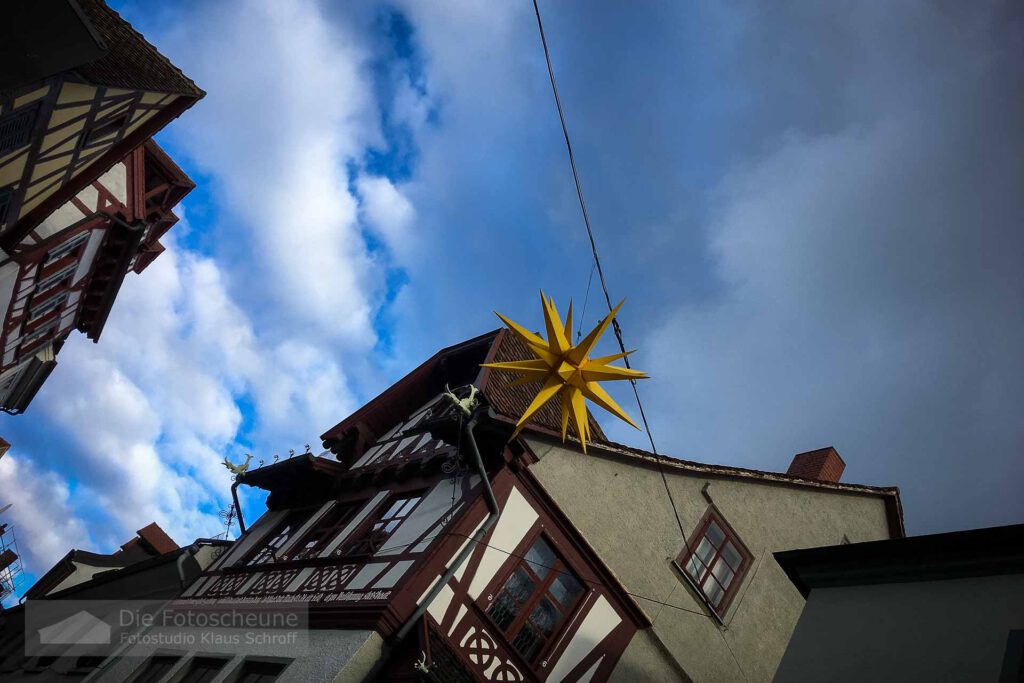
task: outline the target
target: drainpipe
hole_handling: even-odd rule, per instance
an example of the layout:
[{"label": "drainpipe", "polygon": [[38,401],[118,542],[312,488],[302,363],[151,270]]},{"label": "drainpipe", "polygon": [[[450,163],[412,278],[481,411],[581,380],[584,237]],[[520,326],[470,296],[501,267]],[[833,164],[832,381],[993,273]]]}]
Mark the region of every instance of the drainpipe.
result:
[{"label": "drainpipe", "polygon": [[237,491],[240,482],[237,476],[231,487],[231,492],[240,530],[240,534],[245,534],[246,528],[238,498]]},{"label": "drainpipe", "polygon": [[472,542],[465,546],[448,569],[436,583],[417,609],[397,633],[395,643],[400,642],[424,614],[438,594],[450,580],[484,537],[489,529],[497,522],[501,512],[488,479],[473,431],[478,421],[480,410],[476,410],[464,426],[465,437],[470,446],[475,466],[483,484],[485,500],[490,513],[480,528],[472,538]]},{"label": "drainpipe", "polygon": [[[435,583],[433,587],[414,612],[396,634],[393,643],[399,644],[425,613],[439,593],[447,584],[473,551],[478,543],[482,542],[487,532],[498,521],[501,511],[490,484],[473,431],[479,419],[479,414],[487,409],[476,408],[463,426],[465,441],[469,443],[474,465],[483,485],[485,500],[489,513],[482,525],[444,573]],[[377,662],[362,681],[366,682],[375,680],[387,662],[391,648],[385,645]]]}]

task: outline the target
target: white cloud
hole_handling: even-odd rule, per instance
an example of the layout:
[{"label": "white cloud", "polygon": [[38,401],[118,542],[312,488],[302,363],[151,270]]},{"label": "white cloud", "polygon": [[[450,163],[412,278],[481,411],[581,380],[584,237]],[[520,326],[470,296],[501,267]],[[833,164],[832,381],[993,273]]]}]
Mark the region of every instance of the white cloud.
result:
[{"label": "white cloud", "polygon": [[371,320],[382,275],[368,256],[358,225],[356,200],[348,189],[348,163],[358,161],[367,146],[382,142],[365,62],[370,56],[360,45],[359,36],[326,21],[317,3],[306,1],[281,3],[268,0],[248,4],[245,11],[218,3],[199,3],[177,28],[161,38],[161,46],[210,94],[173,128],[172,135],[199,166],[212,175],[212,187],[225,214],[216,229],[222,232],[217,253],[232,266],[233,288],[248,306],[264,311],[259,323],[282,327],[288,325],[359,348],[370,348],[376,339]]},{"label": "white cloud", "polygon": [[11,507],[0,519],[0,523],[12,524],[11,533],[17,540],[23,563],[28,568],[48,568],[72,548],[87,547],[90,542],[86,526],[76,515],[70,501],[70,494],[65,478],[53,471],[44,470],[23,455],[16,448],[0,459],[0,508],[11,503]]},{"label": "white cloud", "polygon": [[392,182],[386,178],[363,175],[359,180],[357,186],[362,202],[361,208],[371,229],[382,239],[399,262],[411,262],[420,248],[413,226],[416,216],[413,205]]}]

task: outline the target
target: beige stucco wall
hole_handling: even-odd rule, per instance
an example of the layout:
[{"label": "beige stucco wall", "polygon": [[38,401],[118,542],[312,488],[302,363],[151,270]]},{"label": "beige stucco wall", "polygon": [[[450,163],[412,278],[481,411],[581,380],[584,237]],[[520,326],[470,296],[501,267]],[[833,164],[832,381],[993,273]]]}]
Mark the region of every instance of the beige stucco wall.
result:
[{"label": "beige stucco wall", "polygon": [[702,605],[672,563],[684,545],[658,470],[601,455],[593,447],[589,456],[534,437],[528,443],[541,460],[529,469],[630,592],[699,613],[692,613],[641,599],[637,601],[654,622],[653,634],[637,634],[615,670],[627,679],[640,671],[648,680],[678,680],[680,676],[669,664],[665,650],[671,653],[694,682],[771,681],[802,610],[803,600],[771,555],[774,551],[840,543],[844,535],[852,542],[889,538],[884,502],[880,496],[837,492],[805,487],[668,470],[668,479],[686,534],[690,535],[710,505],[701,489],[707,484],[707,494],[753,555],[753,563],[727,613],[724,627],[705,615]]}]

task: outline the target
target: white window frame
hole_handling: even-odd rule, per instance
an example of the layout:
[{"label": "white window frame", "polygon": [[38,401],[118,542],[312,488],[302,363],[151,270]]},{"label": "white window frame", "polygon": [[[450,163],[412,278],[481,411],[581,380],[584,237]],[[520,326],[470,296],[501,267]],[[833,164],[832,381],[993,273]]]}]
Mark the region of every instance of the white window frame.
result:
[{"label": "white window frame", "polygon": [[48,290],[66,278],[74,274],[78,267],[77,261],[38,281],[35,286],[35,292],[42,292]]},{"label": "white window frame", "polygon": [[59,319],[56,319],[51,322],[44,325],[30,333],[22,337],[20,344],[22,350],[37,340],[57,330],[59,326]]},{"label": "white window frame", "polygon": [[44,266],[56,261],[88,241],[92,231],[84,231],[49,251],[43,263]]},{"label": "white window frame", "polygon": [[42,317],[54,309],[59,308],[66,304],[69,297],[69,292],[65,291],[57,294],[47,299],[38,305],[30,308],[28,315],[27,322],[32,322]]}]

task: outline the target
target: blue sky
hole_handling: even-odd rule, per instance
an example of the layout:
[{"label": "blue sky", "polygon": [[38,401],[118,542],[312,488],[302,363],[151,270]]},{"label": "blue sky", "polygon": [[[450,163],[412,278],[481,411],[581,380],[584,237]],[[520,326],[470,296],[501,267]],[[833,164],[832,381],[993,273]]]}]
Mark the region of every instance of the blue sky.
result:
[{"label": "blue sky", "polygon": [[[844,481],[901,486],[911,533],[1020,522],[1022,360],[1024,154],[1021,14],[1009,3],[917,3],[542,3],[552,54],[611,294],[629,299],[621,317],[627,344],[639,348],[635,364],[653,375],[641,388],[659,448],[677,457],[783,471],[794,453],[833,444],[849,463]],[[15,446],[0,463],[0,489],[16,502],[11,511],[30,570],[44,570],[71,547],[108,551],[154,520],[181,542],[218,533],[231,482],[219,459],[249,452],[265,460],[319,444],[317,436],[440,347],[498,326],[493,309],[538,326],[537,288],[580,307],[592,267],[529,3],[152,2],[125,0],[114,6],[210,94],[158,138],[200,186],[184,202],[166,254],[140,277],[128,276],[99,345],[74,335],[61,353],[60,364],[25,416],[3,417],[0,430]],[[613,438],[643,447],[641,434],[603,419]],[[584,325],[594,324],[603,307],[595,284]],[[254,494],[245,503],[251,519],[263,504]]]}]

